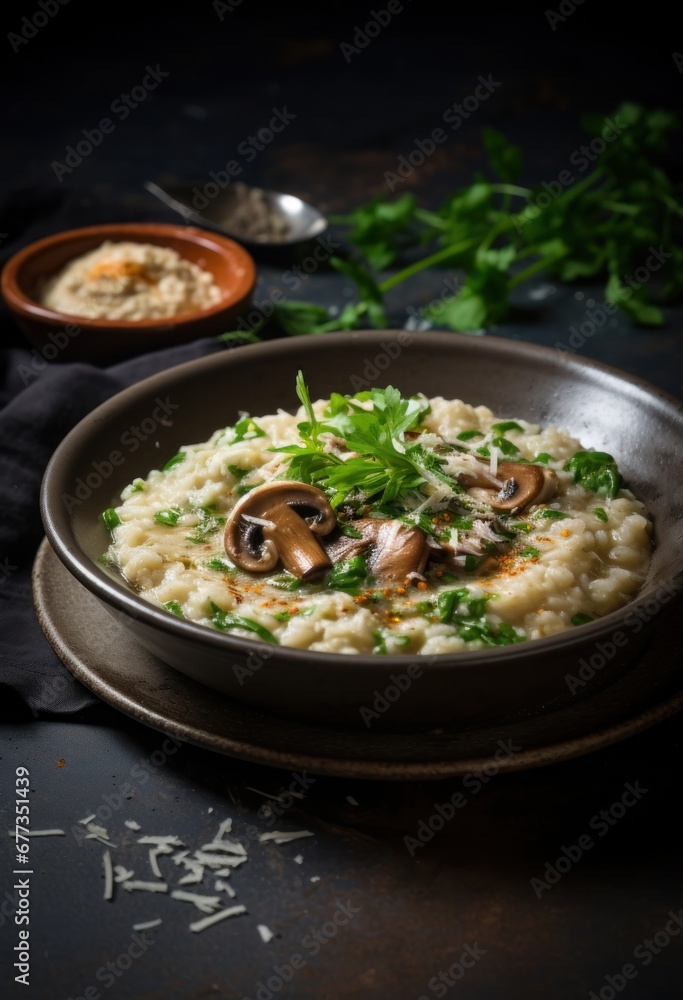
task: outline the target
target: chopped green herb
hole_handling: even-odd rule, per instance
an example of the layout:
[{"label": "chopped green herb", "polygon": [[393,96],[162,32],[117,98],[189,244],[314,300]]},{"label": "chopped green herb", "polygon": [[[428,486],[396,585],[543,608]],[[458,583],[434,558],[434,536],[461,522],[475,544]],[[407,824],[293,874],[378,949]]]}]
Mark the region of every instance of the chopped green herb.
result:
[{"label": "chopped green herb", "polygon": [[594,515],[602,522],[608,522],[608,516],[603,507],[598,507],[593,510]]},{"label": "chopped green herb", "polygon": [[289,573],[282,573],[268,579],[268,584],[279,589],[292,592],[298,590],[302,585],[302,580]]},{"label": "chopped green herb", "polygon": [[487,604],[490,599],[488,595],[480,597],[474,597],[467,588],[460,588],[455,590],[440,593],[437,598],[437,614],[440,621],[444,623],[450,623],[455,619],[458,608],[462,605],[466,610],[466,616],[472,618],[478,618],[485,614]]},{"label": "chopped green herb", "polygon": [[328,582],[330,588],[347,591],[352,594],[358,594],[367,581],[367,569],[365,560],[363,556],[357,555],[348,560],[337,563],[332,569],[329,575]]},{"label": "chopped green herb", "polygon": [[153,519],[156,524],[167,526],[175,526],[182,515],[183,511],[179,508],[169,508],[169,509],[158,511],[154,514]]},{"label": "chopped green herb", "polygon": [[555,520],[567,519],[570,515],[561,511],[550,508],[545,508],[537,515],[541,518]]},{"label": "chopped green herb", "polygon": [[607,453],[595,451],[579,451],[565,464],[564,469],[573,473],[575,482],[579,482],[586,488],[600,495],[615,499],[622,485],[623,480],[613,457]]},{"label": "chopped green herb", "polygon": [[363,537],[361,532],[354,528],[351,523],[339,521],[337,526],[341,534],[345,536],[358,539]]},{"label": "chopped green herb", "polygon": [[239,481],[250,472],[254,469],[243,469],[237,466],[228,464],[227,468],[228,472],[232,475]]},{"label": "chopped green herb", "polygon": [[273,617],[279,621],[286,621],[293,617],[299,616],[306,617],[312,615],[316,608],[316,605],[312,605],[304,609],[299,608],[291,609],[280,612],[274,613]]},{"label": "chopped green herb", "polygon": [[594,621],[594,620],[590,615],[583,613],[578,613],[571,617],[571,624],[575,626],[579,626]]},{"label": "chopped green herb", "polygon": [[468,441],[474,438],[483,436],[482,432],[475,429],[471,429],[462,432],[457,435],[457,440],[464,441]]},{"label": "chopped green herb", "polygon": [[498,431],[501,435],[511,430],[525,431],[517,422],[510,420],[496,423],[491,426],[491,430]]},{"label": "chopped green herb", "polygon": [[182,463],[186,460],[187,454],[186,452],[179,452],[167,461],[163,467],[162,466],[162,471],[168,471],[174,468]]},{"label": "chopped green herb", "polygon": [[554,457],[547,453],[541,452],[532,460],[532,464],[542,464],[546,465],[550,462],[555,461]]},{"label": "chopped green herb", "polygon": [[503,436],[497,436],[492,439],[492,444],[500,450],[505,456],[509,457],[514,456],[519,454],[519,450],[516,445]]},{"label": "chopped green herb", "polygon": [[230,575],[234,575],[236,572],[236,568],[221,558],[216,557],[210,560],[205,564],[208,569]]},{"label": "chopped green herb", "polygon": [[225,438],[230,445],[235,444],[265,436],[265,433],[250,416],[245,415],[232,427],[228,427],[220,434],[219,439]]},{"label": "chopped green herb", "polygon": [[130,493],[142,492],[145,488],[145,481],[137,477],[130,486],[129,489]]},{"label": "chopped green herb", "polygon": [[165,602],[163,606],[170,612],[175,615],[179,617],[184,618],[185,617],[180,604],[175,600],[170,600],[172,601]]},{"label": "chopped green herb", "polygon": [[484,645],[493,647],[519,643],[526,641],[526,637],[518,633],[513,627],[506,623],[496,625],[489,623],[484,619],[468,620],[464,619],[459,623],[456,634],[466,642],[481,641]]},{"label": "chopped green herb", "polygon": [[480,561],[479,558],[471,554],[468,554],[465,556],[464,569],[469,572],[474,571],[478,566]]},{"label": "chopped green herb", "polygon": [[375,641],[375,645],[372,651],[375,654],[386,655],[387,653],[386,640],[381,630],[375,630],[373,633],[373,637]]},{"label": "chopped green herb", "polygon": [[519,552],[520,557],[524,558],[533,559],[539,558],[541,553],[538,549],[532,546],[528,546]]},{"label": "chopped green herb", "polygon": [[117,512],[114,508],[107,508],[102,514],[102,518],[108,530],[113,531],[121,522],[120,518]]},{"label": "chopped green herb", "polygon": [[187,540],[197,544],[203,544],[207,542],[209,536],[226,524],[226,517],[216,513],[216,509],[214,505],[206,505],[208,506],[196,508],[194,511],[199,517],[199,523],[194,526],[192,535],[187,536]]},{"label": "chopped green herb", "polygon": [[222,631],[226,631],[234,629],[240,629],[252,632],[264,641],[274,644],[279,644],[279,640],[269,631],[263,626],[251,619],[246,618],[221,610],[212,600],[210,604],[213,614],[210,619],[212,625],[216,628]]},{"label": "chopped green herb", "polygon": [[236,485],[233,490],[234,494],[238,497],[242,497],[254,489],[258,486],[263,485],[263,481],[260,480],[255,482],[247,484],[242,482]]}]

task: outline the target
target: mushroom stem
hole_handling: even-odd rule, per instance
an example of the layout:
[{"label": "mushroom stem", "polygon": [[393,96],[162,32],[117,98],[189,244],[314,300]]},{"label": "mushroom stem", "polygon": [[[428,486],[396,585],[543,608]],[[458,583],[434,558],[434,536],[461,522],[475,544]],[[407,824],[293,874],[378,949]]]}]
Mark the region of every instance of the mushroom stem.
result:
[{"label": "mushroom stem", "polygon": [[253,489],[236,504],[227,521],[224,539],[226,551],[236,565],[250,572],[266,572],[273,569],[280,560],[286,569],[301,579],[307,579],[331,567],[331,562],[316,537],[331,532],[336,523],[336,516],[325,494],[315,487],[302,483],[276,480]]},{"label": "mushroom stem", "polygon": [[302,518],[291,508],[284,503],[277,511],[277,520],[272,527],[263,528],[263,539],[274,543],[280,555],[280,559],[285,569],[302,580],[306,580],[330,568],[333,564],[311,530],[302,530]]}]

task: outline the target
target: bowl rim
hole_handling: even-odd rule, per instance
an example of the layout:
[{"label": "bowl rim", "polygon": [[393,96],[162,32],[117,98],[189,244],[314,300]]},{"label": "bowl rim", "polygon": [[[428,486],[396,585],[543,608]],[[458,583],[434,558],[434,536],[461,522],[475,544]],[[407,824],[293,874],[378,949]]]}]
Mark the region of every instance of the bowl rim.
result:
[{"label": "bowl rim", "polygon": [[[233,308],[254,290],[257,277],[255,260],[241,244],[227,236],[194,226],[169,223],[130,222],[99,224],[60,231],[37,240],[18,250],[7,260],[0,275],[0,290],[10,308],[32,319],[56,325],[75,325],[87,329],[114,330],[124,328],[132,330],[166,330],[171,326],[179,326],[208,317],[213,317]],[[103,240],[116,235],[124,236],[131,242],[145,242],[145,235],[154,233],[218,251],[226,259],[232,255],[246,271],[237,288],[208,309],[194,309],[173,316],[141,320],[91,318],[54,310],[44,306],[23,291],[18,283],[21,270],[28,261],[40,256],[43,251],[82,238],[101,236]]]},{"label": "bowl rim", "polygon": [[[90,428],[100,425],[134,400],[167,388],[167,380],[185,372],[199,373],[221,363],[229,365],[232,355],[231,350],[222,355],[209,355],[176,365],[148,377],[120,391],[86,415],[63,439],[54,451],[43,476],[40,493],[40,510],[47,538],[56,554],[71,572],[95,597],[131,618],[173,636],[229,653],[252,652],[254,647],[272,650],[269,657],[288,662],[302,659],[332,667],[347,664],[349,670],[366,670],[371,665],[376,668],[378,658],[370,654],[330,653],[268,643],[256,638],[240,638],[170,614],[152,604],[105,573],[79,546],[71,528],[71,515],[59,501],[64,490],[60,487],[60,468],[63,457],[77,447]],[[583,646],[592,636],[597,640],[605,631],[614,632],[634,608],[652,599],[652,591],[636,596],[621,608],[576,628],[526,642],[477,650],[434,654],[386,654],[380,658],[386,674],[415,665],[428,669],[476,668],[491,661],[517,660],[562,647]],[[683,402],[644,379],[602,362],[530,342],[489,336],[483,338],[467,338],[468,347],[485,352],[558,360],[560,354],[563,364],[580,370],[591,369],[633,386],[664,407],[669,416],[674,409],[683,429]],[[378,346],[389,337],[405,335],[406,330],[389,329],[336,332],[317,338],[306,338],[311,350],[330,350],[354,340]],[[304,337],[292,337],[239,347],[239,357],[245,358],[288,353],[302,348],[296,343]],[[670,585],[671,601],[683,587],[682,568],[678,573],[659,584],[657,590]],[[431,340],[438,347],[437,340],[449,331],[428,331],[419,333],[421,341]]]}]

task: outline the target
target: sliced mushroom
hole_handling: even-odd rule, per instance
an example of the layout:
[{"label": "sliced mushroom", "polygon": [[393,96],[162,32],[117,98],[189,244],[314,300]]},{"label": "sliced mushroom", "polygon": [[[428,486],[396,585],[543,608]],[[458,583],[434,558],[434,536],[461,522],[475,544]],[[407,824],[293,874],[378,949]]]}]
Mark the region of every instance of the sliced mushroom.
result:
[{"label": "sliced mushroom", "polygon": [[315,487],[291,481],[276,481],[255,488],[239,501],[229,516],[226,526],[224,540],[226,551],[234,563],[243,569],[254,572],[265,572],[273,569],[279,562],[292,574],[305,581],[331,567],[331,561],[316,537],[328,534],[336,526],[336,516],[325,494]]},{"label": "sliced mushroom", "polygon": [[405,524],[402,520],[381,520],[368,561],[368,566],[371,572],[377,579],[402,582],[414,573],[422,574],[430,554],[430,549],[426,535],[419,527]]},{"label": "sliced mushroom", "polygon": [[325,542],[325,546],[328,554],[335,563],[368,551],[367,563],[369,570],[376,579],[387,581],[404,581],[410,574],[423,572],[430,554],[430,549],[426,535],[420,528],[405,523],[397,519],[363,518],[351,522],[352,526],[362,537],[354,538],[342,535]]},{"label": "sliced mushroom", "polygon": [[494,510],[509,511],[519,510],[533,503],[544,503],[555,494],[557,486],[557,475],[553,470],[532,464],[512,462],[503,462],[498,465],[497,478],[504,481],[500,490],[497,494],[491,488],[490,478],[475,471],[461,473],[458,477],[459,483],[467,489],[475,488],[485,490],[488,494],[487,502]]}]

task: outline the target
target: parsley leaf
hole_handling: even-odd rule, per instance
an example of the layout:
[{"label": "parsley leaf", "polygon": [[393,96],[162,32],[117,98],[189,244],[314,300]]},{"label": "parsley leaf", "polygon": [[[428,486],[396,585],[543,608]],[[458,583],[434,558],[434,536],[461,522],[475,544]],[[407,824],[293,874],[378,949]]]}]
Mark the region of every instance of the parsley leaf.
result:
[{"label": "parsley leaf", "polygon": [[274,644],[279,644],[279,640],[269,631],[265,627],[254,621],[222,610],[211,600],[210,606],[213,613],[210,619],[212,625],[216,628],[222,631],[226,631],[234,629],[240,629],[252,632],[264,641]]},{"label": "parsley leaf", "polygon": [[614,499],[621,488],[623,480],[613,457],[607,453],[595,451],[578,451],[564,466],[565,471],[573,472],[575,482],[579,482],[585,488],[603,496]]}]

